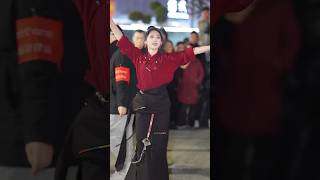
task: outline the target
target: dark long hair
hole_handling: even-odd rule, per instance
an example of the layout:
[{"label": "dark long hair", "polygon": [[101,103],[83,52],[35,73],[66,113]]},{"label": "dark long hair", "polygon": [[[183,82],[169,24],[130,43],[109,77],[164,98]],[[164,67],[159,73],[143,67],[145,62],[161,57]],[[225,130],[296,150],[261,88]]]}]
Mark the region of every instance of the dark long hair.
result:
[{"label": "dark long hair", "polygon": [[146,40],[151,31],[157,31],[160,35],[162,43],[163,43],[164,39],[160,29],[157,28],[153,26],[149,26],[146,33]]}]

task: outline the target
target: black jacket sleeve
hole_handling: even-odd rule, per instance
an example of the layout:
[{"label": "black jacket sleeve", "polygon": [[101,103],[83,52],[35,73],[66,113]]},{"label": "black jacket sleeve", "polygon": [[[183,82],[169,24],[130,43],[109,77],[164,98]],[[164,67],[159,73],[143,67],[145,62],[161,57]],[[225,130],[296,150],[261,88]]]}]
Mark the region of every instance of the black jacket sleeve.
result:
[{"label": "black jacket sleeve", "polygon": [[118,50],[114,56],[114,58],[116,58],[114,62],[115,81],[115,87],[117,103],[117,106],[124,106],[128,108],[130,101],[129,103],[130,88],[129,84],[131,80],[130,73],[131,75],[132,68],[129,63],[130,63],[130,60],[125,56],[120,53]]},{"label": "black jacket sleeve", "polygon": [[[23,133],[25,143],[36,141],[44,142],[52,144],[58,131],[57,126],[57,118],[59,118],[59,111],[58,98],[59,94],[58,83],[59,72],[58,63],[55,62],[40,56],[39,58],[29,58],[25,61],[19,61],[19,57],[17,60],[19,64],[18,68],[21,92],[20,101],[20,109],[24,132]],[[16,25],[19,20],[31,18],[36,16],[50,20],[54,20],[60,23],[61,13],[60,15],[61,10],[56,1],[50,0],[35,1],[29,0],[16,0]],[[32,47],[34,45],[43,43],[40,38],[28,44]],[[18,57],[22,44],[17,42],[17,47]],[[17,40],[19,37],[19,32],[24,32],[17,28]],[[55,52],[55,47],[49,47],[54,55]],[[63,47],[62,43],[58,46]]]}]

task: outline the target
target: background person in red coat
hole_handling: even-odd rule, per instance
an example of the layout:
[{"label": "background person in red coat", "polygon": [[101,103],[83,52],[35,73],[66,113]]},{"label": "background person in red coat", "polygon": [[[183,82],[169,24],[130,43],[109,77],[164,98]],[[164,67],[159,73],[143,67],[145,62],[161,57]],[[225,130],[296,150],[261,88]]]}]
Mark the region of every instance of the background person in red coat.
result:
[{"label": "background person in red coat", "polygon": [[197,59],[189,64],[187,68],[183,70],[181,79],[179,79],[178,83],[177,92],[177,96],[178,100],[181,105],[180,107],[178,120],[177,125],[178,129],[186,126],[190,126],[193,127],[195,122],[196,109],[196,105],[198,104],[200,94],[199,93],[199,89],[201,84],[204,77],[204,72],[203,67],[201,62]]},{"label": "background person in red coat", "polygon": [[223,46],[217,41],[217,60],[215,67],[214,114],[216,139],[215,143],[216,151],[216,173],[217,179],[242,179],[246,176],[253,180],[275,179],[272,168],[276,166],[276,156],[278,152],[278,145],[276,141],[281,133],[282,123],[282,115],[283,111],[282,106],[284,78],[294,64],[295,57],[299,47],[299,33],[297,24],[290,1],[288,0],[257,0],[239,13],[228,13],[225,17],[224,23],[225,27],[224,31],[219,31],[220,25],[218,22],[215,27],[217,31],[217,36],[222,36],[226,33]]}]

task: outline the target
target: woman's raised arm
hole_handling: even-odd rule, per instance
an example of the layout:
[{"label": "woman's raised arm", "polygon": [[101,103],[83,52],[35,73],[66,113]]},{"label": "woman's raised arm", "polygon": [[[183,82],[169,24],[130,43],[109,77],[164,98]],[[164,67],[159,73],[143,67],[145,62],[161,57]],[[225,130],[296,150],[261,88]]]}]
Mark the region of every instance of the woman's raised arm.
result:
[{"label": "woman's raised arm", "polygon": [[195,55],[203,53],[210,51],[210,46],[201,46],[193,48],[193,51]]},{"label": "woman's raised arm", "polygon": [[123,33],[121,31],[114,22],[112,18],[110,18],[110,28],[111,30],[115,36],[117,40],[120,40],[123,35]]}]

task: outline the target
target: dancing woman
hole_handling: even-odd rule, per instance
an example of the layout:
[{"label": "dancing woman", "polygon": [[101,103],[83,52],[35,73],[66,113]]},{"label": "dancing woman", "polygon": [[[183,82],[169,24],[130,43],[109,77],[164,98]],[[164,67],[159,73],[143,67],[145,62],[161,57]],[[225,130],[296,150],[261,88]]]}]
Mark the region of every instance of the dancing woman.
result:
[{"label": "dancing woman", "polygon": [[175,71],[180,66],[196,59],[195,55],[209,51],[211,46],[204,46],[193,48],[187,48],[184,52],[168,53],[163,53],[159,51],[163,41],[160,30],[154,27],[149,28],[146,35],[147,52],[142,51],[134,46],[123,34],[111,19],[110,22],[110,28],[118,40],[118,46],[121,52],[129,57],[136,69],[138,82],[137,86],[139,90],[133,101],[133,108],[136,114],[136,120],[135,127],[137,144],[135,157],[133,159],[128,173],[125,180],[168,180],[169,178],[167,159],[168,129],[169,128],[170,104],[166,86],[172,79]]}]

